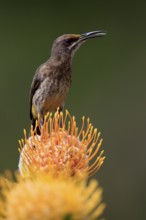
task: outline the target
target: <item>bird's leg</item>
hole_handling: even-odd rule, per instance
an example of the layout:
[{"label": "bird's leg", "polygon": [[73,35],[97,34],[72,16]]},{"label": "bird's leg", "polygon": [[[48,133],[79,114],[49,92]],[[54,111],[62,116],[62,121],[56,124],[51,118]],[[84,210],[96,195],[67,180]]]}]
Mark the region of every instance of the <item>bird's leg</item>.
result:
[{"label": "bird's leg", "polygon": [[37,123],[37,119],[32,119],[32,125],[34,133],[35,133],[39,135],[40,135],[40,127],[38,121]]},{"label": "bird's leg", "polygon": [[41,129],[44,123],[44,117],[42,116],[40,116],[38,120],[38,126],[36,128],[36,133],[39,135],[41,135],[42,129]]},{"label": "bird's leg", "polygon": [[[58,108],[58,113],[60,114],[63,110],[63,105]],[[63,124],[61,120],[60,122],[60,128],[64,127],[63,126]]]},{"label": "bird's leg", "polygon": [[39,135],[41,134],[41,128],[44,122],[44,117],[42,117],[38,116],[38,119],[32,119],[32,125],[34,133],[35,133]]}]

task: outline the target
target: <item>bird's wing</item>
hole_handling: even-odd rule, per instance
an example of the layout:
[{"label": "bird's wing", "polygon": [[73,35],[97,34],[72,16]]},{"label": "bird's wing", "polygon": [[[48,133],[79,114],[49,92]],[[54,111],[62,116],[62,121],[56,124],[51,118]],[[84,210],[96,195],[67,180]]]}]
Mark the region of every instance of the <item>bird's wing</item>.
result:
[{"label": "bird's wing", "polygon": [[32,120],[33,119],[32,108],[32,100],[34,95],[36,91],[40,85],[41,81],[37,76],[37,74],[33,79],[31,86],[30,95],[30,119]]}]

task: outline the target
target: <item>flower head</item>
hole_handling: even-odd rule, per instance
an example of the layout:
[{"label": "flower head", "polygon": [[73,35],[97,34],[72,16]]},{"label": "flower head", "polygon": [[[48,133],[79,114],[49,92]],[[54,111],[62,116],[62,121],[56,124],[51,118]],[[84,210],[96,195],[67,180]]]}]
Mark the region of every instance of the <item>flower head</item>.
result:
[{"label": "flower head", "polygon": [[0,183],[1,192],[0,203],[0,220],[24,220],[28,219],[39,220],[63,220],[67,219],[78,220],[90,220],[97,219],[102,213],[104,209],[105,205],[101,202],[102,198],[102,189],[98,185],[97,181],[95,180],[90,181],[88,185],[87,184],[86,179],[81,180],[76,178],[66,178],[59,177],[54,179],[52,175],[51,176],[43,172],[42,174],[33,178],[26,178],[24,179],[19,176],[17,178],[17,182],[13,182],[12,179],[7,179],[1,176]]},{"label": "flower head", "polygon": [[[24,176],[35,174],[35,175],[43,171],[57,175],[63,172],[70,176],[78,174],[86,173],[90,175],[94,174],[101,166],[105,158],[102,151],[98,154],[100,148],[102,143],[102,139],[100,139],[100,133],[95,129],[93,127],[88,118],[85,129],[85,117],[82,118],[82,126],[79,132],[76,122],[75,117],[71,117],[68,111],[66,111],[66,114],[60,113],[58,111],[53,115],[49,114],[45,117],[44,122],[41,128],[41,135],[36,135],[35,131],[31,127],[30,136],[28,139],[26,136],[26,130],[24,133],[25,137],[20,142],[20,156],[19,167],[20,173]],[[89,165],[89,164],[94,157],[94,162]]]}]

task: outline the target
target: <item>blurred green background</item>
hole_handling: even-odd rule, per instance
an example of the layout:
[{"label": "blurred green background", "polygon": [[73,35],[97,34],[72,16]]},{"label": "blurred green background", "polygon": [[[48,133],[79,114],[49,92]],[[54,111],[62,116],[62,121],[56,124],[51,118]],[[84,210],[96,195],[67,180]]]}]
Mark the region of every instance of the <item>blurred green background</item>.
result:
[{"label": "blurred green background", "polygon": [[68,1],[65,0],[61,1],[25,1],[16,1],[0,3],[0,77],[1,81],[0,92],[1,107],[0,110],[0,120],[1,124],[0,129],[1,136],[0,141],[0,173],[7,169],[16,170],[19,156],[18,149],[18,139],[23,138],[23,128],[29,129],[30,124],[29,115],[29,91],[32,78],[37,67],[49,57],[51,46],[53,41],[56,37],[65,33],[82,33],[98,29],[104,29],[108,33],[106,37],[92,40],[83,45],[76,55],[73,61],[73,83],[66,102],[66,108],[70,110],[71,114],[74,114],[79,124],[81,120],[82,115],[89,116],[93,125],[101,131],[104,140],[103,147],[105,151],[106,159],[105,163],[96,176],[104,190],[104,200],[107,206],[104,217],[109,220],[129,220],[146,219],[146,214],[145,210],[146,204],[146,177],[145,173],[146,165],[146,55],[146,1]]}]

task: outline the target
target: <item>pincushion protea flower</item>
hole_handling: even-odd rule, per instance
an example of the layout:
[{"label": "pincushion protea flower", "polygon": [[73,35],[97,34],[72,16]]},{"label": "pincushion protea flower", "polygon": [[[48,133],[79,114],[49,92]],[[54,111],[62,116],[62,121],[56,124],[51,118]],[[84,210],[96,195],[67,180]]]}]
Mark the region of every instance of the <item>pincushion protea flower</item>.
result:
[{"label": "pincushion protea flower", "polygon": [[[82,126],[79,132],[76,124],[75,117],[71,117],[67,110],[65,114],[56,112],[54,115],[48,114],[45,118],[44,123],[41,128],[41,135],[36,135],[36,132],[31,129],[29,139],[26,135],[26,131],[24,131],[24,138],[20,142],[20,149],[19,173],[17,173],[14,181],[9,172],[6,176],[0,177],[0,220],[72,220],[98,220],[106,206],[102,203],[102,189],[98,186],[98,182],[95,180],[87,181],[89,175],[94,174],[101,166],[104,160],[103,151],[98,154],[102,141],[100,138],[100,134],[95,128],[94,130],[88,118],[86,124],[83,116],[82,121]],[[90,164],[90,163],[93,158],[94,162]]]},{"label": "pincushion protea flower", "polygon": [[[103,162],[105,158],[103,155],[103,151],[99,152],[102,143],[102,139],[100,139],[100,132],[94,129],[88,118],[85,124],[85,117],[82,118],[82,126],[79,132],[77,127],[75,117],[70,115],[68,111],[64,114],[57,111],[54,115],[50,114],[47,115],[44,120],[44,123],[41,128],[41,135],[36,135],[36,133],[31,127],[30,136],[28,139],[26,135],[26,131],[24,131],[24,141],[23,138],[20,142],[20,154],[19,169],[22,176],[36,175],[41,172],[51,173],[56,176],[63,172],[70,176],[78,175],[82,175],[84,173],[91,175],[95,173],[99,169]],[[95,162],[89,164],[93,158]]]},{"label": "pincushion protea flower", "polygon": [[16,178],[17,180],[15,183],[11,178],[0,177],[0,187],[1,191],[0,202],[0,220],[65,220],[96,220],[100,217],[103,212],[105,205],[101,202],[102,196],[102,189],[98,185],[97,180],[91,180],[87,186],[86,178],[79,179],[75,176],[74,178],[61,176],[55,178],[47,173],[42,173],[32,178],[22,178],[18,174]]}]

